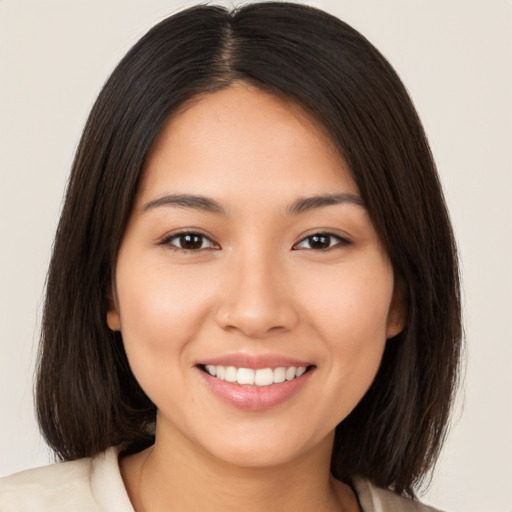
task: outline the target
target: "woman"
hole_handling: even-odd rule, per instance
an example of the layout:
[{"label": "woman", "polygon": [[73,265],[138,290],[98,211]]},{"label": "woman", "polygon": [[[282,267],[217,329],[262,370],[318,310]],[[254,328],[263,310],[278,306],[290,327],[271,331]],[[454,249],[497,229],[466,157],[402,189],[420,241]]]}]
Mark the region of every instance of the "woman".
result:
[{"label": "woman", "polygon": [[229,12],[221,7],[199,6],[179,13],[158,24],[132,48],[110,77],[93,108],[76,155],[56,239],[48,279],[37,386],[37,409],[41,428],[50,447],[64,463],[7,477],[0,484],[0,510],[305,510],[371,511],[430,510],[413,499],[416,487],[433,467],[444,437],[457,375],[461,335],[457,258],[451,228],[435,168],[422,127],[403,85],[385,59],[355,30],[320,10],[288,3],[262,3]]}]

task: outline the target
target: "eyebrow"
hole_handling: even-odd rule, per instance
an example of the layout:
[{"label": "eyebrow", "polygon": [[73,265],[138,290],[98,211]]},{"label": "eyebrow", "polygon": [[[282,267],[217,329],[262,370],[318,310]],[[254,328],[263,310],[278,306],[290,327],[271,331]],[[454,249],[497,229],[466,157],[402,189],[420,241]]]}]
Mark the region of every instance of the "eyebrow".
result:
[{"label": "eyebrow", "polygon": [[[162,206],[173,206],[194,209],[217,214],[226,215],[226,211],[219,203],[212,199],[204,196],[185,194],[169,194],[150,201],[143,206],[143,212]],[[293,202],[286,210],[287,214],[293,216],[312,210],[328,206],[344,204],[350,204],[365,208],[364,201],[357,195],[346,193],[323,195],[301,198]]]},{"label": "eyebrow", "polygon": [[290,215],[297,215],[310,210],[334,205],[347,204],[352,204],[360,207],[365,208],[364,203],[360,197],[356,195],[347,193],[341,193],[339,194],[321,195],[298,199],[288,207],[287,212]]},{"label": "eyebrow", "polygon": [[160,206],[175,206],[183,208],[188,208],[200,210],[212,213],[222,214],[226,213],[223,207],[218,203],[212,199],[202,196],[183,194],[169,194],[171,195],[166,195],[146,203],[143,208],[144,212]]}]

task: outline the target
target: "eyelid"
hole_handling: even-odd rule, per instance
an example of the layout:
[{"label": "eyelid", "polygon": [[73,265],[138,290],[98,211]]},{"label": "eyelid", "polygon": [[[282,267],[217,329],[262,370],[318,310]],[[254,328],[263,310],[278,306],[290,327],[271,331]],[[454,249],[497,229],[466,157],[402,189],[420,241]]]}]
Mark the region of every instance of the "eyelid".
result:
[{"label": "eyelid", "polygon": [[[186,228],[178,231],[169,233],[165,235],[158,241],[157,241],[156,245],[163,246],[175,251],[188,253],[197,252],[213,249],[220,249],[220,245],[210,236],[206,234],[199,229],[195,228]],[[187,235],[196,235],[201,237],[211,243],[210,247],[195,249],[187,249],[171,243],[172,240]]]},{"label": "eyelid", "polygon": [[[329,251],[337,247],[343,247],[348,246],[354,244],[348,237],[325,230],[320,231],[316,231],[307,235],[302,237],[297,243],[293,245],[292,250],[306,250],[317,251],[322,252]],[[309,248],[297,247],[301,244],[315,236],[323,236],[333,238],[337,240],[337,243],[324,249],[317,248],[317,249],[311,247]]]},{"label": "eyelid", "polygon": [[[156,242],[156,245],[167,247],[172,250],[189,253],[213,249],[220,249],[220,245],[209,235],[196,228],[188,228],[169,233]],[[302,237],[297,243],[292,246],[292,250],[297,250],[328,251],[340,246],[345,246],[352,245],[353,242],[345,236],[325,230],[315,231]],[[203,241],[206,240],[210,243],[210,247],[200,247],[196,249],[180,247],[172,243],[173,240],[186,235],[194,235],[202,237]],[[325,248],[303,247],[298,247],[315,236],[326,237],[337,240],[336,243]]]}]

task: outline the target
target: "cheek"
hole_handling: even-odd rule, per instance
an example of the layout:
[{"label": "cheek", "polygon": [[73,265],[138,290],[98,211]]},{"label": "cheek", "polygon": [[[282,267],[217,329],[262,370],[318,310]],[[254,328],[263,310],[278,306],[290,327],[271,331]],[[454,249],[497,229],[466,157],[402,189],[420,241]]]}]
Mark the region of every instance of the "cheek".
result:
[{"label": "cheek", "polygon": [[209,290],[204,284],[212,280],[205,281],[200,272],[191,272],[185,265],[184,268],[147,264],[132,265],[128,260],[125,265],[122,259],[118,267],[117,280],[119,284],[117,289],[119,298],[122,328],[137,328],[141,330],[138,334],[142,336],[154,334],[154,330],[161,331],[160,327],[166,328],[161,334],[168,334],[175,333],[177,329],[186,328],[191,318],[198,316],[201,306],[209,297]]},{"label": "cheek", "polygon": [[388,315],[393,293],[393,273],[386,263],[378,259],[373,263],[340,267],[335,271],[329,269],[324,273],[318,272],[310,279],[303,280],[303,289],[299,292],[302,297],[304,311],[309,312],[311,320],[319,331],[325,333],[329,340],[337,340],[342,344],[353,342],[359,345],[378,340],[385,340],[386,336]]},{"label": "cheek", "polygon": [[369,272],[367,266],[351,266],[346,272],[341,267],[339,272],[323,276],[317,272],[315,282],[308,283],[307,306],[310,327],[320,337],[319,341],[323,346],[324,357],[321,362],[327,367],[329,384],[325,388],[333,391],[323,406],[337,413],[332,422],[333,426],[346,417],[362,398],[372,383],[379,368],[383,352],[386,345],[387,319],[393,292],[393,273],[383,262],[376,261]]},{"label": "cheek", "polygon": [[[138,266],[120,258],[117,275],[121,328],[125,349],[133,371],[137,378],[143,379],[145,375],[156,375],[162,369],[179,363],[187,349],[188,344],[207,317],[211,300],[210,288],[204,286],[204,277],[200,273],[174,267],[172,270],[161,265],[146,264]],[[160,365],[162,360],[166,360],[166,365]]]}]

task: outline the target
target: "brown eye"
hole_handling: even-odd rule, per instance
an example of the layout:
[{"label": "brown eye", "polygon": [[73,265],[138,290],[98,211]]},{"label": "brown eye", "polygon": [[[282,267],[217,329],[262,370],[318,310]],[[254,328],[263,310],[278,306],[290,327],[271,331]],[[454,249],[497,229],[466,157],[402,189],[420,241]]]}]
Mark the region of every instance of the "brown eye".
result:
[{"label": "brown eye", "polygon": [[178,237],[179,245],[182,249],[195,250],[202,248],[203,240],[204,237],[202,235],[194,234],[186,234]]},{"label": "brown eye", "polygon": [[331,236],[321,234],[323,235],[314,235],[310,237],[308,237],[309,246],[313,249],[327,249],[331,244]]},{"label": "brown eye", "polygon": [[165,238],[160,245],[170,246],[172,249],[195,252],[206,249],[219,248],[211,239],[200,233],[188,232],[186,233],[181,233]]},{"label": "brown eye", "polygon": [[350,241],[333,234],[329,233],[316,233],[318,234],[311,235],[305,238],[293,247],[293,249],[306,249],[311,250],[324,251],[330,249],[334,247],[339,246],[349,245]]}]

